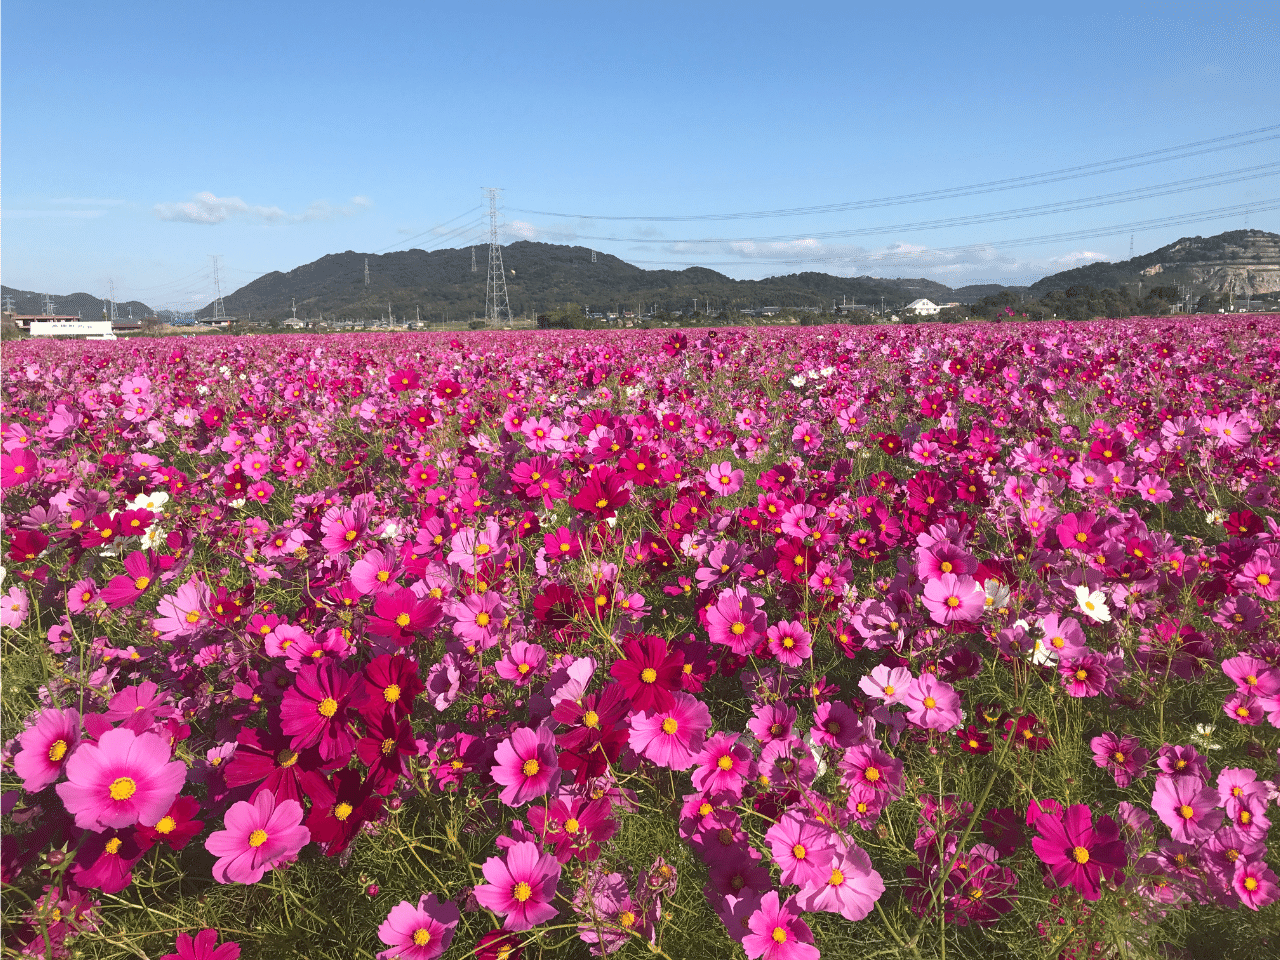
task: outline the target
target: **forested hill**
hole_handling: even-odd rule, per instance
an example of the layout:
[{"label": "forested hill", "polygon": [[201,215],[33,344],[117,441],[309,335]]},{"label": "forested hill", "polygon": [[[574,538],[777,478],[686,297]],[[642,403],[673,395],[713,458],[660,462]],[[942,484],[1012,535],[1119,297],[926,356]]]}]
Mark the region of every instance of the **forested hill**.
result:
[{"label": "forested hill", "polygon": [[[597,253],[595,263],[589,248],[520,241],[502,247],[510,305],[514,313],[545,312],[568,301],[600,310],[650,308],[673,311],[694,307],[731,308],[826,306],[843,301],[897,307],[921,297],[937,303],[969,302],[1006,288],[991,284],[955,289],[927,279],[845,278],[809,272],[754,281],[733,279],[710,269],[694,267],[683,270],[645,270],[609,254]],[[267,321],[290,316],[291,300],[296,300],[299,317],[333,316],[374,319],[390,311],[398,317],[414,317],[416,307],[425,319],[456,318],[484,312],[488,248],[475,247],[476,272],[472,272],[472,249],[411,250],[372,256],[352,251],[326,256],[290,271],[269,273],[223,298],[227,314]],[[369,265],[369,284],[365,286],[365,261]],[[200,314],[212,314],[212,304]]]}]

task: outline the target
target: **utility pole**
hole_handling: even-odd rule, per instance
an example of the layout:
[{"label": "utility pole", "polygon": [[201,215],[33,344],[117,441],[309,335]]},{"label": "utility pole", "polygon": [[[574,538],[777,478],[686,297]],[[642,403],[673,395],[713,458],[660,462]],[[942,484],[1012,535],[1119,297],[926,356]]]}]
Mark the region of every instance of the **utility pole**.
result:
[{"label": "utility pole", "polygon": [[477,265],[476,260],[475,249],[473,246],[471,249],[471,272],[476,274],[477,270]]},{"label": "utility pole", "polygon": [[497,204],[500,188],[486,188],[490,210],[490,248],[489,267],[486,288],[486,310],[485,323],[487,327],[497,327],[502,320],[509,324],[511,320],[510,308],[505,279],[505,272],[498,237]]},{"label": "utility pole", "polygon": [[367,288],[370,284],[370,274],[368,260],[366,256],[364,263],[364,284]]}]

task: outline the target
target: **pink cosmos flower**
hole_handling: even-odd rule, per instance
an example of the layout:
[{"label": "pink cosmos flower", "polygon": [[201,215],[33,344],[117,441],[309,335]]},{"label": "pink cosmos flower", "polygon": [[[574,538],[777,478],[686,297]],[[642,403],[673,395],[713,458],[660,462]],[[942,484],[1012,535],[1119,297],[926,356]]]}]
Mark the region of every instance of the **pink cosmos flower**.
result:
[{"label": "pink cosmos flower", "polygon": [[[1217,792],[1196,778],[1190,777],[1168,778],[1158,778],[1151,802],[1152,809],[1170,829],[1173,839],[1178,842],[1191,843],[1209,837],[1220,823],[1221,812],[1217,805]],[[1210,816],[1218,810],[1218,817]]]},{"label": "pink cosmos flower", "polygon": [[833,835],[829,827],[819,824],[794,810],[783,815],[779,821],[770,827],[766,835],[774,860],[781,872],[781,882],[785,885],[819,883],[828,879],[831,860],[834,854]]},{"label": "pink cosmos flower", "polygon": [[96,742],[82,742],[66,762],[67,781],[57,785],[56,789],[68,812],[74,815],[77,827],[100,832],[109,828],[124,828],[138,823],[152,827],[166,814],[186,780],[186,766],[180,761],[172,761],[168,745],[155,733],[136,734],[128,728],[108,729]]},{"label": "pink cosmos flower", "polygon": [[882,664],[875,667],[869,675],[865,675],[859,682],[859,687],[867,696],[882,700],[887,706],[904,702],[913,677],[910,671],[904,667],[889,667]]},{"label": "pink cosmos flower", "polygon": [[499,799],[508,806],[517,807],[536,797],[546,794],[559,773],[554,746],[555,738],[549,725],[544,724],[535,730],[524,727],[518,728],[497,746],[494,758],[495,762],[491,772],[492,780],[504,787]]},{"label": "pink cosmos flower", "polygon": [[1232,887],[1245,905],[1255,911],[1280,899],[1280,888],[1276,874],[1268,868],[1265,862],[1259,859],[1250,861],[1237,862],[1232,881]]},{"label": "pink cosmos flower", "polygon": [[1097,696],[1106,689],[1111,679],[1107,658],[1094,651],[1086,650],[1063,658],[1058,669],[1065,689],[1069,696],[1084,698]]},{"label": "pink cosmos flower", "polygon": [[378,960],[430,960],[441,955],[451,944],[460,916],[459,908],[451,901],[439,902],[434,893],[422,894],[416,907],[408,901],[402,901],[390,911],[378,930],[379,937],[390,949],[378,953]]},{"label": "pink cosmos flower", "polygon": [[452,628],[455,635],[462,639],[476,644],[486,650],[495,643],[498,632],[502,629],[505,610],[498,592],[491,590],[483,593],[473,593],[448,605],[448,612],[456,618]]},{"label": "pink cosmos flower", "polygon": [[754,765],[750,751],[743,745],[738,743],[739,734],[721,731],[712,736],[694,759],[695,768],[692,779],[694,789],[701,792],[714,793],[723,791],[737,798],[742,797],[744,782],[754,776]]},{"label": "pink cosmos flower", "polygon": [[681,691],[674,693],[674,704],[666,710],[636,713],[632,716],[629,742],[632,749],[659,765],[675,770],[685,770],[693,765],[695,753],[701,750],[705,734],[711,723],[710,714],[706,705],[690,694]]},{"label": "pink cosmos flower", "polygon": [[1240,808],[1253,804],[1260,805],[1264,810],[1268,802],[1268,787],[1257,780],[1257,772],[1247,768],[1224,768],[1219,774],[1217,782],[1218,797],[1228,817],[1235,819]]},{"label": "pink cosmos flower", "polygon": [[1051,614],[1039,622],[1038,627],[1043,633],[1043,647],[1046,653],[1066,657],[1086,648],[1087,642],[1079,622],[1073,618],[1060,619],[1057,614]]},{"label": "pink cosmos flower", "polygon": [[220,883],[256,884],[268,870],[295,859],[299,852],[311,839],[310,831],[302,824],[303,808],[296,800],[277,801],[274,794],[263,790],[251,802],[241,801],[234,804],[226,812],[223,830],[213,832],[205,842],[206,849],[220,859],[213,865],[213,877]]},{"label": "pink cosmos flower", "polygon": [[1245,590],[1251,590],[1259,598],[1266,601],[1280,600],[1280,565],[1271,557],[1260,551],[1242,567],[1235,579],[1236,585]]},{"label": "pink cosmos flower", "polygon": [[1223,661],[1221,666],[1224,674],[1234,681],[1239,692],[1264,697],[1273,697],[1280,693],[1280,671],[1264,660],[1245,654],[1241,654]]},{"label": "pink cosmos flower", "polygon": [[399,588],[396,580],[400,573],[399,564],[391,557],[386,556],[380,549],[371,549],[351,567],[350,575],[352,583],[361,596],[376,595],[393,592]]},{"label": "pink cosmos flower", "polygon": [[924,589],[923,602],[935,622],[946,625],[957,621],[966,622],[979,620],[985,610],[986,590],[971,577],[943,574],[939,579],[927,581]]},{"label": "pink cosmos flower", "polygon": [[1139,739],[1135,736],[1121,736],[1111,732],[1107,732],[1090,740],[1096,766],[1111,771],[1117,787],[1123,789],[1128,787],[1136,777],[1141,775],[1150,757],[1150,753],[1139,745]]},{"label": "pink cosmos flower", "polygon": [[1033,823],[1040,836],[1032,838],[1032,847],[1039,858],[1048,866],[1054,881],[1061,886],[1073,886],[1085,900],[1097,901],[1100,896],[1100,879],[1113,879],[1125,868],[1127,860],[1123,842],[1119,838],[1119,827],[1108,817],[1102,815],[1094,825],[1088,805],[1073,805],[1061,813],[1041,812],[1034,818]]},{"label": "pink cosmos flower", "polygon": [[547,656],[545,648],[538,644],[533,644],[518,640],[512,646],[509,652],[495,664],[496,671],[500,677],[513,683],[518,687],[526,686],[540,673],[545,665]]},{"label": "pink cosmos flower", "polygon": [[799,667],[808,659],[812,652],[812,636],[798,621],[783,621],[768,627],[767,634],[769,639],[768,648],[778,661],[788,667]]},{"label": "pink cosmos flower", "polygon": [[897,798],[902,792],[903,761],[892,757],[879,748],[878,743],[869,743],[847,748],[839,764],[843,781],[851,791],[862,790]]},{"label": "pink cosmos flower", "polygon": [[36,793],[58,780],[71,754],[80,741],[80,716],[77,710],[51,708],[42,712],[33,726],[25,730],[19,737],[20,750],[14,758],[14,772],[24,780],[23,787],[27,792]]},{"label": "pink cosmos flower", "polygon": [[728,647],[733,654],[743,655],[749,653],[764,635],[767,628],[767,620],[762,599],[750,595],[743,587],[722,591],[715,605],[706,611],[708,635],[711,641]]},{"label": "pink cosmos flower", "polygon": [[157,605],[153,626],[167,642],[172,642],[176,637],[193,635],[203,629],[211,619],[207,611],[213,594],[205,584],[194,579],[179,587],[174,595],[162,597]]},{"label": "pink cosmos flower", "polygon": [[511,844],[504,857],[491,857],[483,864],[482,871],[488,883],[475,886],[474,896],[481,905],[505,916],[504,929],[511,931],[527,930],[556,916],[559,911],[551,904],[560,877],[561,867],[551,855],[543,853],[535,842],[522,841]]},{"label": "pink cosmos flower", "polygon": [[790,738],[797,715],[795,708],[782,703],[756,704],[751,719],[747,721],[748,730],[763,744]]},{"label": "pink cosmos flower", "polygon": [[926,672],[910,682],[904,700],[908,707],[908,719],[913,725],[926,729],[934,729],[944,732],[949,731],[960,724],[961,718],[959,707],[960,699],[952,687],[932,674]]},{"label": "pink cosmos flower", "polygon": [[709,468],[704,475],[705,480],[712,490],[718,494],[724,496],[732,495],[741,489],[745,475],[743,470],[735,470],[731,462],[724,461]]},{"label": "pink cosmos flower", "polygon": [[870,858],[862,848],[837,837],[833,841],[833,854],[828,877],[823,881],[806,884],[796,896],[797,906],[806,911],[826,911],[840,914],[847,920],[856,922],[868,916],[885,889],[883,879],[873,867]]},{"label": "pink cosmos flower", "polygon": [[178,933],[175,945],[177,952],[164,955],[160,960],[238,960],[240,953],[240,946],[237,942],[231,941],[218,945],[218,931],[210,927],[202,930],[193,937],[185,931]]},{"label": "pink cosmos flower", "polygon": [[839,701],[829,700],[818,705],[815,710],[813,724],[810,731],[810,735],[815,744],[841,749],[848,748],[866,737],[866,729],[863,724],[861,716],[851,707]]},{"label": "pink cosmos flower", "polygon": [[747,958],[767,960],[819,960],[820,952],[813,944],[813,933],[801,917],[792,897],[781,903],[777,891],[770,891],[764,895],[758,908],[750,916],[747,922],[749,933],[741,939]]}]

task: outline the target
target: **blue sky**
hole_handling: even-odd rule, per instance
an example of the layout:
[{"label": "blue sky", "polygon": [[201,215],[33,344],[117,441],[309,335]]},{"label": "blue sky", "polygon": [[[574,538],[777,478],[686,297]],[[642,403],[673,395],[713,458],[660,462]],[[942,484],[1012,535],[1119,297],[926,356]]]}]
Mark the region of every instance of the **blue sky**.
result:
[{"label": "blue sky", "polygon": [[[224,294],[271,270],[288,270],[328,253],[456,246],[488,242],[482,187],[504,187],[502,238],[577,243],[647,266],[709,265],[735,278],[815,270],[844,275],[925,276],[953,285],[985,281],[1021,283],[1094,259],[1123,259],[1169,242],[1246,226],[1280,232],[1280,5],[1262,4],[883,5],[796,3],[240,3],[48,3],[13,0],[3,10],[3,280],[18,289],[103,295],[113,280],[118,298],[192,310],[213,297],[210,254],[221,255]],[[1070,179],[887,205],[847,205],[1026,177],[1214,139],[1194,152],[1160,154]],[[610,220],[601,217],[688,217],[838,205],[843,209],[749,218]],[[1027,209],[1073,201],[1095,205],[1047,212]],[[1241,210],[1195,223],[1192,215],[1232,207]],[[1164,226],[1122,227],[1163,218],[1187,218]]]}]

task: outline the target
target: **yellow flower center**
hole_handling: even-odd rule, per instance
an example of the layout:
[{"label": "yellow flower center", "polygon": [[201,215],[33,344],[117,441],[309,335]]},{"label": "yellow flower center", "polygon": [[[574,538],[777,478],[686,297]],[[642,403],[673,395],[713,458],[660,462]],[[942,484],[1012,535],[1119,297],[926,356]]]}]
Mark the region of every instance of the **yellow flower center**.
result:
[{"label": "yellow flower center", "polygon": [[109,790],[109,794],[112,800],[119,801],[126,800],[132,797],[135,793],[137,789],[137,785],[133,779],[129,777],[121,777],[114,780],[110,785]]},{"label": "yellow flower center", "polygon": [[883,688],[886,696],[890,696],[894,695],[896,689],[893,684],[888,684]]},{"label": "yellow flower center", "polygon": [[843,885],[844,880],[844,876],[842,872],[839,868],[833,868],[829,882],[830,885],[835,886]]},{"label": "yellow flower center", "polygon": [[698,811],[699,815],[704,817],[709,815],[714,810],[713,806],[708,802],[704,802],[699,806]]},{"label": "yellow flower center", "polygon": [[1185,805],[1180,806],[1178,811],[1180,816],[1185,819],[1190,821],[1194,816],[1194,810],[1192,806],[1184,804]]},{"label": "yellow flower center", "polygon": [[787,942],[787,933],[785,929],[779,926],[774,928],[771,935],[772,940],[776,943],[781,944]]},{"label": "yellow flower center", "polygon": [[114,837],[106,843],[104,849],[107,854],[116,855],[122,845],[122,840],[118,837]]},{"label": "yellow flower center", "polygon": [[619,915],[618,920],[619,924],[624,927],[630,927],[634,925],[637,919],[636,915],[630,911],[624,911]]},{"label": "yellow flower center", "polygon": [[156,824],[154,828],[158,833],[166,835],[172,832],[176,827],[176,822],[172,816],[166,815]]},{"label": "yellow flower center", "polygon": [[1073,859],[1080,865],[1088,863],[1090,858],[1089,850],[1081,846],[1076,846],[1072,852]]},{"label": "yellow flower center", "polygon": [[60,739],[53,742],[50,746],[48,753],[49,760],[56,763],[61,761],[68,751],[68,744],[64,739]]},{"label": "yellow flower center", "polygon": [[520,880],[514,887],[512,892],[513,898],[520,902],[524,902],[530,899],[533,891],[529,883]]},{"label": "yellow flower center", "polygon": [[590,728],[596,728],[599,724],[599,717],[597,712],[588,710],[583,716],[582,721],[584,725]]},{"label": "yellow flower center", "polygon": [[728,771],[732,769],[734,764],[733,756],[729,755],[724,755],[717,760],[717,765],[721,770]]},{"label": "yellow flower center", "polygon": [[134,588],[138,590],[143,590],[147,589],[151,581],[149,577],[145,576],[140,576],[134,582]]},{"label": "yellow flower center", "polygon": [[398,685],[393,683],[384,688],[383,696],[386,703],[395,703],[400,699],[401,693],[401,689]]},{"label": "yellow flower center", "polygon": [[290,767],[296,763],[299,755],[290,749],[284,748],[278,752],[275,759],[277,765],[282,769]]},{"label": "yellow flower center", "polygon": [[877,767],[868,767],[864,772],[864,778],[868,781],[873,783],[879,781],[881,774]]},{"label": "yellow flower center", "polygon": [[256,848],[265,844],[268,838],[268,834],[263,829],[255,829],[250,835],[248,842],[250,846]]},{"label": "yellow flower center", "polygon": [[531,668],[528,663],[520,663],[517,668],[518,672],[522,675],[528,673]]},{"label": "yellow flower center", "polygon": [[429,930],[425,928],[420,928],[415,930],[412,936],[413,944],[417,946],[424,946],[428,945],[431,939],[431,935]]},{"label": "yellow flower center", "polygon": [[354,809],[352,805],[345,802],[336,805],[333,809],[333,814],[335,818],[341,822],[345,822],[352,813]]},{"label": "yellow flower center", "polygon": [[380,748],[381,752],[384,756],[388,756],[396,749],[396,741],[390,738],[386,738],[381,741]]},{"label": "yellow flower center", "polygon": [[535,759],[529,759],[524,762],[522,766],[522,772],[525,777],[531,777],[537,774],[540,768],[539,762]]},{"label": "yellow flower center", "polygon": [[199,611],[193,610],[187,613],[185,617],[186,621],[190,624],[198,623],[201,617]]},{"label": "yellow flower center", "polygon": [[654,683],[657,679],[657,674],[655,669],[651,667],[646,667],[641,672],[640,677],[643,682],[648,683]]},{"label": "yellow flower center", "polygon": [[575,818],[568,818],[563,825],[566,832],[576,834],[580,828],[580,822]]},{"label": "yellow flower center", "polygon": [[402,612],[396,616],[395,623],[402,629],[408,626],[411,622],[411,618],[408,613]]},{"label": "yellow flower center", "polygon": [[806,856],[807,852],[805,847],[801,844],[797,844],[793,846],[792,853],[796,860],[803,860]]},{"label": "yellow flower center", "polygon": [[1256,891],[1258,887],[1258,883],[1256,877],[1249,876],[1244,879],[1243,886],[1250,892]]},{"label": "yellow flower center", "polygon": [[739,636],[745,633],[745,624],[741,622],[734,622],[730,628],[732,633]]},{"label": "yellow flower center", "polygon": [[318,712],[323,716],[327,718],[332,718],[336,713],[338,709],[338,704],[336,700],[327,696],[318,704]]},{"label": "yellow flower center", "polygon": [[677,732],[678,726],[677,722],[674,718],[668,717],[662,723],[661,728],[664,733],[669,735],[673,735]]},{"label": "yellow flower center", "polygon": [[926,696],[923,701],[923,705],[928,709],[934,709],[937,705],[936,700],[930,696]]},{"label": "yellow flower center", "polygon": [[475,621],[478,626],[485,627],[491,622],[491,617],[489,613],[482,611],[476,615]]}]

